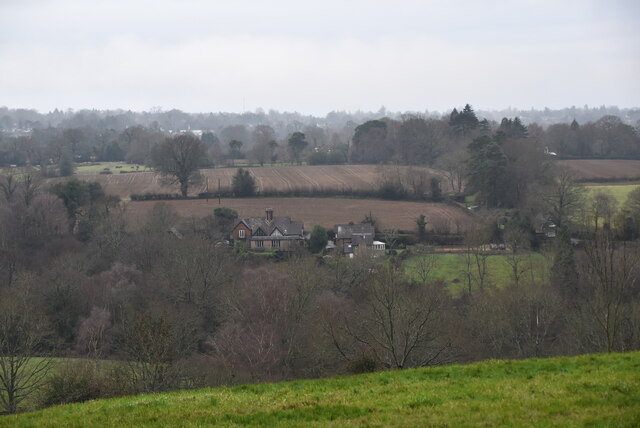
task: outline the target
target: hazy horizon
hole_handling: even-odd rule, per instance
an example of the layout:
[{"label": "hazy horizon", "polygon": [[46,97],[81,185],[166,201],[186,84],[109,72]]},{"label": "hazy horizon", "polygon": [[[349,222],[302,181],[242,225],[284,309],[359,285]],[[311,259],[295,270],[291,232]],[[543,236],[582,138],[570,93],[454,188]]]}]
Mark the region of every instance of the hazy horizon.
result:
[{"label": "hazy horizon", "polygon": [[516,7],[505,1],[440,3],[405,0],[386,7],[358,0],[345,3],[330,1],[315,5],[283,0],[267,3],[248,1],[216,4],[204,1],[118,1],[90,3],[73,0],[31,0],[17,3],[0,1],[3,25],[0,29],[0,105],[49,112],[56,108],[147,111],[157,108],[190,112],[250,112],[259,109],[323,116],[332,111],[377,111],[383,106],[390,112],[446,111],[469,102],[477,110],[489,111],[569,108],[575,106],[634,108],[640,104],[640,3],[629,1],[524,2]]}]

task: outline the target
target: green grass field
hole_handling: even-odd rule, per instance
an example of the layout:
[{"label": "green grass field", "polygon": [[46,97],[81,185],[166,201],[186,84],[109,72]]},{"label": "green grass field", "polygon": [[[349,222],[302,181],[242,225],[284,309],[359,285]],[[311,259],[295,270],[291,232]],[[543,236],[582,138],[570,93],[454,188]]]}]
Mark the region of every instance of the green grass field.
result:
[{"label": "green grass field", "polygon": [[[435,254],[436,265],[430,276],[432,280],[440,280],[445,282],[453,293],[460,291],[465,283],[465,277],[466,266],[464,254]],[[523,277],[523,281],[536,282],[545,282],[548,278],[549,260],[539,253],[529,253],[521,255],[523,265],[527,269]],[[499,287],[505,286],[512,282],[512,269],[507,260],[507,256],[501,255],[489,255],[487,261],[488,278],[490,283]],[[419,276],[417,272],[418,266],[418,259],[422,256],[417,256],[405,261],[405,272],[413,279],[418,280]]]},{"label": "green grass field", "polygon": [[147,171],[151,171],[151,169],[143,165],[139,165],[129,164],[121,162],[99,162],[101,163],[89,164],[76,164],[76,174],[97,174],[104,170],[105,168],[109,168],[113,174],[117,174],[121,171],[131,172],[136,171],[140,172]]},{"label": "green grass field", "polygon": [[473,364],[388,372],[346,377],[271,384],[262,384],[136,396],[55,407],[32,413],[0,417],[0,427],[142,427],[165,426],[178,427],[225,426],[443,426],[568,426],[637,427],[640,420],[640,352],[631,353],[512,361],[489,361]]},{"label": "green grass field", "polygon": [[611,194],[615,197],[618,202],[619,207],[623,206],[626,200],[629,193],[634,189],[640,187],[640,185],[590,185],[586,186],[589,191],[589,195],[593,195],[598,192],[603,191]]}]

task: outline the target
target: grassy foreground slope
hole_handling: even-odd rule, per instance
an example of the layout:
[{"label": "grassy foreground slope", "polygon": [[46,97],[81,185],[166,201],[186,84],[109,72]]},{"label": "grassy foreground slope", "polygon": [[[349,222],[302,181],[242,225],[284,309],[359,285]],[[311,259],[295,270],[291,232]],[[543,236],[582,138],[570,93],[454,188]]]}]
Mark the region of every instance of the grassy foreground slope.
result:
[{"label": "grassy foreground slope", "polygon": [[120,427],[164,426],[185,427],[214,425],[229,426],[341,426],[346,425],[365,426],[602,426],[631,427],[640,424],[640,352],[632,353],[514,361],[490,361],[474,364],[389,372],[347,377],[178,392],[153,395],[144,395],[55,407],[37,412],[0,418],[0,426],[43,427],[115,426]]}]

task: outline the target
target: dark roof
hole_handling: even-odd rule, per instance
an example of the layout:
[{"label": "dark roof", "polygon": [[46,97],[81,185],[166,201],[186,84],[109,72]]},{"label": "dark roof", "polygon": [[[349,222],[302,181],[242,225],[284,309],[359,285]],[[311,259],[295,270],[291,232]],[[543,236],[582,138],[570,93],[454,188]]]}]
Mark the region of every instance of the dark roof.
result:
[{"label": "dark roof", "polygon": [[337,225],[333,228],[336,234],[336,239],[350,239],[353,245],[359,245],[364,241],[365,245],[370,246],[372,245],[375,234],[375,230],[373,225],[366,223],[362,223],[360,224],[345,224]]},{"label": "dark roof", "polygon": [[266,237],[269,237],[277,228],[284,237],[295,235],[302,235],[303,231],[303,227],[302,223],[291,221],[291,217],[276,217],[271,221],[266,220],[264,217],[253,217],[240,220],[243,223],[252,231],[252,235],[255,235],[259,228],[265,233]]}]

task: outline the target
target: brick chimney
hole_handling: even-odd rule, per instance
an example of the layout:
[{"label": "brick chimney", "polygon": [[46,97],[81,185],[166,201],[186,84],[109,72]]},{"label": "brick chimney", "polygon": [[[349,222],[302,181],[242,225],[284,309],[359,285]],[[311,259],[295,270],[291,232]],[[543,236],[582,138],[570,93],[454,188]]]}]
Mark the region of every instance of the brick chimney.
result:
[{"label": "brick chimney", "polygon": [[266,220],[268,221],[272,221],[273,219],[273,209],[271,208],[267,208],[266,211]]}]

